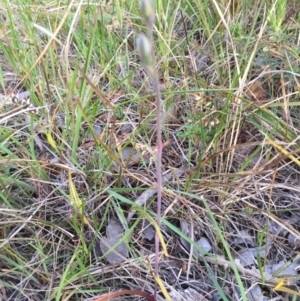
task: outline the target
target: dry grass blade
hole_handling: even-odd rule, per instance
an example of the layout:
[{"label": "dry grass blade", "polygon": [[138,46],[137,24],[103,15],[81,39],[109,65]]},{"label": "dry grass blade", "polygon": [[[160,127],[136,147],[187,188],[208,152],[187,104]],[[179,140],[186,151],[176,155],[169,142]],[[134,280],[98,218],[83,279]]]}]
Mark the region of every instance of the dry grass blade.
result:
[{"label": "dry grass blade", "polygon": [[113,292],[106,294],[92,301],[107,301],[111,299],[119,296],[128,295],[138,295],[145,298],[149,301],[156,301],[156,299],[154,297],[147,293],[142,291],[132,290],[122,290],[124,291]]},{"label": "dry grass blade", "polygon": [[[144,192],[134,201],[136,205],[141,206],[145,204],[156,192],[157,194],[157,189],[155,188],[149,188]],[[172,177],[174,175],[172,171],[170,171],[165,175],[163,177],[163,184],[166,184]],[[135,213],[135,211],[133,210],[129,212],[127,219],[128,222],[132,219]],[[179,177],[184,173],[184,170],[178,169],[180,170],[176,170],[176,176]]]},{"label": "dry grass blade", "polygon": [[81,74],[92,88],[95,93],[99,96],[101,100],[103,100],[106,105],[107,105],[113,112],[115,108],[114,106],[104,94],[101,90],[96,87],[89,78],[79,66],[77,66],[77,67]]}]

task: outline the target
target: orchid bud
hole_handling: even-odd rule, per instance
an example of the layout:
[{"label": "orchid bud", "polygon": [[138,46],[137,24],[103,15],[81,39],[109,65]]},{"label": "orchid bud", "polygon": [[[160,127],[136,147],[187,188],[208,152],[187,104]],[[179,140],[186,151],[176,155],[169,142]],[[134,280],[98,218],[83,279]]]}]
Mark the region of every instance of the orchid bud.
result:
[{"label": "orchid bud", "polygon": [[151,54],[152,48],[151,43],[148,38],[144,35],[139,35],[137,38],[136,43],[138,52],[142,61],[144,65],[149,66],[151,63]]},{"label": "orchid bud", "polygon": [[155,19],[155,13],[153,0],[141,0],[140,9],[142,15],[145,20],[147,25],[152,27],[153,24]]}]

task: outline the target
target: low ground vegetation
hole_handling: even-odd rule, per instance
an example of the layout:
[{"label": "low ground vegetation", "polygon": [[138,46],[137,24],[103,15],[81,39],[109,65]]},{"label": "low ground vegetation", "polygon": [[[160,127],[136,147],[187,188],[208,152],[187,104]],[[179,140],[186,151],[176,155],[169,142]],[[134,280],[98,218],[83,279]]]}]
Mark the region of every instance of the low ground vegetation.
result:
[{"label": "low ground vegetation", "polygon": [[[300,100],[300,29],[299,0],[290,1],[254,0],[159,1],[155,2],[156,20],[152,40],[161,97],[161,110],[158,114],[152,78],[142,63],[136,49],[137,35],[147,32],[136,1],[108,1],[98,2],[4,0],[0,9],[1,28],[0,51],[1,66],[0,73],[1,104],[0,109],[0,300],[91,300],[110,291],[137,290],[153,294],[155,283],[160,284],[157,300],[265,300],[300,300],[299,278],[300,262],[300,163],[299,159]],[[162,245],[159,256],[159,274],[154,278],[156,215],[156,126],[159,114],[162,122],[163,155],[162,160],[163,183],[161,225],[160,229]]]}]

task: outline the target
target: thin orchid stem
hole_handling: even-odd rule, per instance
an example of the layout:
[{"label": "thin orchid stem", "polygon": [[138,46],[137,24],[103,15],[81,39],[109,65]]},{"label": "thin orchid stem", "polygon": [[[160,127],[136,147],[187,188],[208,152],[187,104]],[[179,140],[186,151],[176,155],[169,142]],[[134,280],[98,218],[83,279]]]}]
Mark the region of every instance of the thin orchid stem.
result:
[{"label": "thin orchid stem", "polygon": [[[162,178],[162,147],[163,149],[162,140],[162,129],[161,106],[161,99],[159,85],[158,76],[155,70],[153,78],[153,82],[156,95],[156,101],[157,119],[156,123],[157,139],[157,164],[156,168],[157,180],[157,223],[159,228],[161,224],[161,214],[162,192],[163,183]],[[156,232],[155,239],[155,272],[158,277],[159,270],[159,249],[160,243],[159,238]],[[157,284],[156,284],[154,297],[156,298],[157,287]]]},{"label": "thin orchid stem", "polygon": [[[161,214],[162,192],[163,183],[162,174],[162,151],[163,147],[162,138],[162,127],[161,104],[161,97],[159,85],[159,78],[158,73],[156,69],[155,56],[151,51],[153,42],[153,30],[156,17],[154,10],[154,6],[152,0],[145,0],[141,2],[141,12],[144,17],[147,28],[147,38],[142,37],[138,40],[137,44],[141,51],[141,55],[144,66],[147,70],[152,79],[155,93],[156,95],[156,101],[157,119],[156,123],[157,141],[156,159],[157,159],[156,165],[157,185],[157,222],[159,228],[161,224]],[[155,273],[157,278],[159,273],[159,252],[160,242],[159,237],[156,231],[155,240]],[[158,289],[156,281],[155,283],[154,298],[156,298]],[[149,61],[151,63],[148,65]]]}]

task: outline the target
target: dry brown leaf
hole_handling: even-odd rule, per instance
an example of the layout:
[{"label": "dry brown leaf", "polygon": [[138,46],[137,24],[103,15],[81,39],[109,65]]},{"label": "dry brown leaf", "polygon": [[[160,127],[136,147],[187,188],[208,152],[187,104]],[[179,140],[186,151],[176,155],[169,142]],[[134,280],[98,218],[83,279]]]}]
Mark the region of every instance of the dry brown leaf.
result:
[{"label": "dry brown leaf", "polygon": [[256,81],[253,83],[247,88],[246,93],[249,98],[255,101],[261,101],[265,99],[266,99],[266,94],[263,88],[262,87],[261,83],[258,81]]},{"label": "dry brown leaf", "polygon": [[121,238],[123,233],[123,229],[121,225],[116,221],[112,219],[111,219],[106,229],[106,237],[101,238],[100,241],[100,247],[103,254],[106,254],[105,257],[107,261],[113,264],[120,263],[124,261],[128,258],[128,249],[125,243],[124,242],[120,243],[117,247],[113,248],[113,247]]}]

